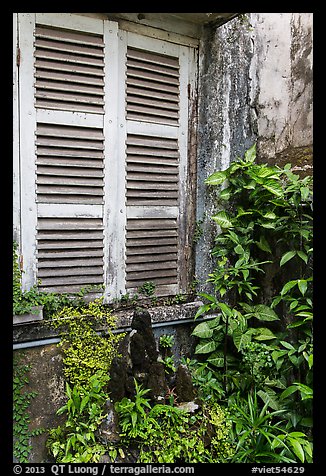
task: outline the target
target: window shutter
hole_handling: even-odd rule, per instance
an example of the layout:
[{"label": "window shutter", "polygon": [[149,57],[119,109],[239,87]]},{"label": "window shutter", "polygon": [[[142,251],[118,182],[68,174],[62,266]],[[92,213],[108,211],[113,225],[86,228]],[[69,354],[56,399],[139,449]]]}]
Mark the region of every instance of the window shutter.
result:
[{"label": "window shutter", "polygon": [[[27,157],[28,152],[22,154],[22,162],[30,169],[26,180],[34,190],[33,217],[27,207],[32,200],[29,196],[25,208],[35,224],[35,231],[25,243],[25,249],[30,245],[34,245],[34,270],[29,270],[30,284],[40,281],[40,289],[59,292],[75,292],[88,285],[102,285],[105,281],[104,203],[105,183],[105,136],[104,132],[105,96],[105,39],[103,21],[64,14],[21,14],[21,33],[26,36],[22,54],[26,66],[21,73],[23,87],[34,93],[29,101],[32,118],[29,117],[30,130],[33,134],[34,146],[32,157]],[[31,81],[28,60],[33,59],[33,85]],[[33,222],[23,227],[29,230]]]},{"label": "window shutter", "polygon": [[184,55],[187,49],[160,40],[148,39],[145,43],[143,38],[130,32],[127,39],[126,58],[126,208],[127,212],[126,231],[126,291],[135,293],[141,285],[149,281],[155,283],[157,295],[172,294],[183,291],[179,273],[179,264],[182,259],[182,219],[180,208],[185,191],[183,180],[187,165],[187,100],[186,93],[187,59]]},{"label": "window shutter", "polygon": [[105,299],[112,300],[128,292],[134,293],[147,281],[155,282],[157,295],[167,295],[185,291],[184,260],[186,245],[186,203],[188,167],[188,89],[193,49],[118,29],[118,23],[74,14],[58,13],[19,13],[17,18],[20,55],[18,91],[19,109],[21,251],[24,259],[23,290],[39,282],[40,289],[59,292],[75,292],[88,285],[105,284]]}]

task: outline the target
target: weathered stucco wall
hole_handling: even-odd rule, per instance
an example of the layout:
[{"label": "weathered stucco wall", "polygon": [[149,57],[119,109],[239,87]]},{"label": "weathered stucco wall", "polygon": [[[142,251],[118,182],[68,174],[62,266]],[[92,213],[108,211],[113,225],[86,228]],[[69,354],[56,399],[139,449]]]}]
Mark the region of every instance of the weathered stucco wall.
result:
[{"label": "weathered stucco wall", "polygon": [[[213,171],[225,169],[237,156],[241,155],[256,141],[258,154],[258,160],[281,165],[290,162],[306,173],[311,173],[312,159],[312,13],[253,13],[235,19],[216,29],[207,26],[200,45],[199,98],[197,220],[203,220],[203,233],[197,245],[196,256],[196,276],[200,282],[204,282],[211,268],[209,252],[213,245],[217,227],[209,220],[214,208],[214,197],[203,182]],[[203,286],[207,291],[209,286]]]}]

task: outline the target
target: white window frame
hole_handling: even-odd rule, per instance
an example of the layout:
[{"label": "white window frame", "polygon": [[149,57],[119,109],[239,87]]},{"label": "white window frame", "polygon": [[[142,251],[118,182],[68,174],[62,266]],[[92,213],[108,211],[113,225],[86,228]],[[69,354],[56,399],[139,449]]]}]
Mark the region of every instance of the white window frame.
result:
[{"label": "white window frame", "polygon": [[[50,216],[92,217],[103,218],[104,232],[104,269],[105,299],[110,300],[126,293],[125,283],[126,279],[125,260],[126,244],[125,233],[127,217],[167,217],[176,216],[181,230],[185,228],[183,222],[187,213],[187,189],[185,185],[188,180],[188,84],[194,85],[195,81],[197,54],[195,49],[174,43],[145,36],[129,31],[119,30],[117,22],[64,13],[14,13],[14,45],[18,42],[21,53],[19,68],[17,67],[16,52],[14,47],[14,141],[13,145],[14,163],[14,226],[15,234],[20,242],[20,251],[23,257],[23,270],[22,283],[24,291],[37,283],[36,243],[37,218]],[[35,99],[33,66],[34,50],[34,29],[36,23],[103,35],[105,56],[105,106],[104,115],[39,109],[34,106]],[[105,156],[104,165],[104,188],[105,192],[104,205],[71,205],[63,207],[58,204],[44,204],[36,202],[36,158],[35,135],[37,121],[43,121],[63,124],[88,125],[103,127]],[[180,117],[179,126],[164,126],[125,119],[125,76],[126,72],[125,57],[128,45],[146,50],[180,57]],[[125,192],[126,173],[125,162],[126,155],[125,146],[127,132],[149,135],[174,137],[178,139],[180,159],[179,166],[179,206],[165,209],[150,207],[126,207]],[[170,286],[171,294],[186,291],[186,282],[179,276],[177,286]],[[181,259],[185,243],[184,233],[180,233],[179,248],[179,259]]]}]

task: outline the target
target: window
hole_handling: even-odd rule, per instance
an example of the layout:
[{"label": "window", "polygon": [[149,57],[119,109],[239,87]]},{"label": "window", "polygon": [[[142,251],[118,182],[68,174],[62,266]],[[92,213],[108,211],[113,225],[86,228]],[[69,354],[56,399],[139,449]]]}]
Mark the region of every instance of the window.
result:
[{"label": "window", "polygon": [[21,13],[15,17],[15,30],[19,60],[14,66],[14,180],[14,219],[24,264],[23,285],[25,289],[39,281],[41,289],[59,292],[74,292],[87,285],[104,284],[106,298],[112,299],[128,292],[133,294],[144,282],[153,281],[159,295],[187,292],[188,282],[184,271],[189,246],[187,204],[189,197],[189,169],[188,158],[189,128],[189,85],[194,91],[195,81],[196,49],[121,30],[115,22],[71,14]]}]

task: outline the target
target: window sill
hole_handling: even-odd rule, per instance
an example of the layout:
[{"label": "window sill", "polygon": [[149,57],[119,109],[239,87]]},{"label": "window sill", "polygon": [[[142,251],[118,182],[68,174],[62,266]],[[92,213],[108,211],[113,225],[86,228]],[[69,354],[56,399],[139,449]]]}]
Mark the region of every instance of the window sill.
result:
[{"label": "window sill", "polygon": [[[32,322],[20,322],[13,327],[13,340],[14,348],[22,344],[25,347],[33,347],[47,344],[50,338],[54,342],[58,340],[60,334],[51,325],[51,320],[35,320]],[[147,308],[150,313],[153,327],[191,323],[194,322],[194,317],[198,309],[202,305],[202,301],[193,301],[188,303],[151,307]],[[130,330],[131,321],[134,313],[134,309],[122,309],[113,311],[113,315],[117,318],[117,327],[116,332],[125,332]],[[105,331],[105,328],[99,328],[98,331]]]}]

